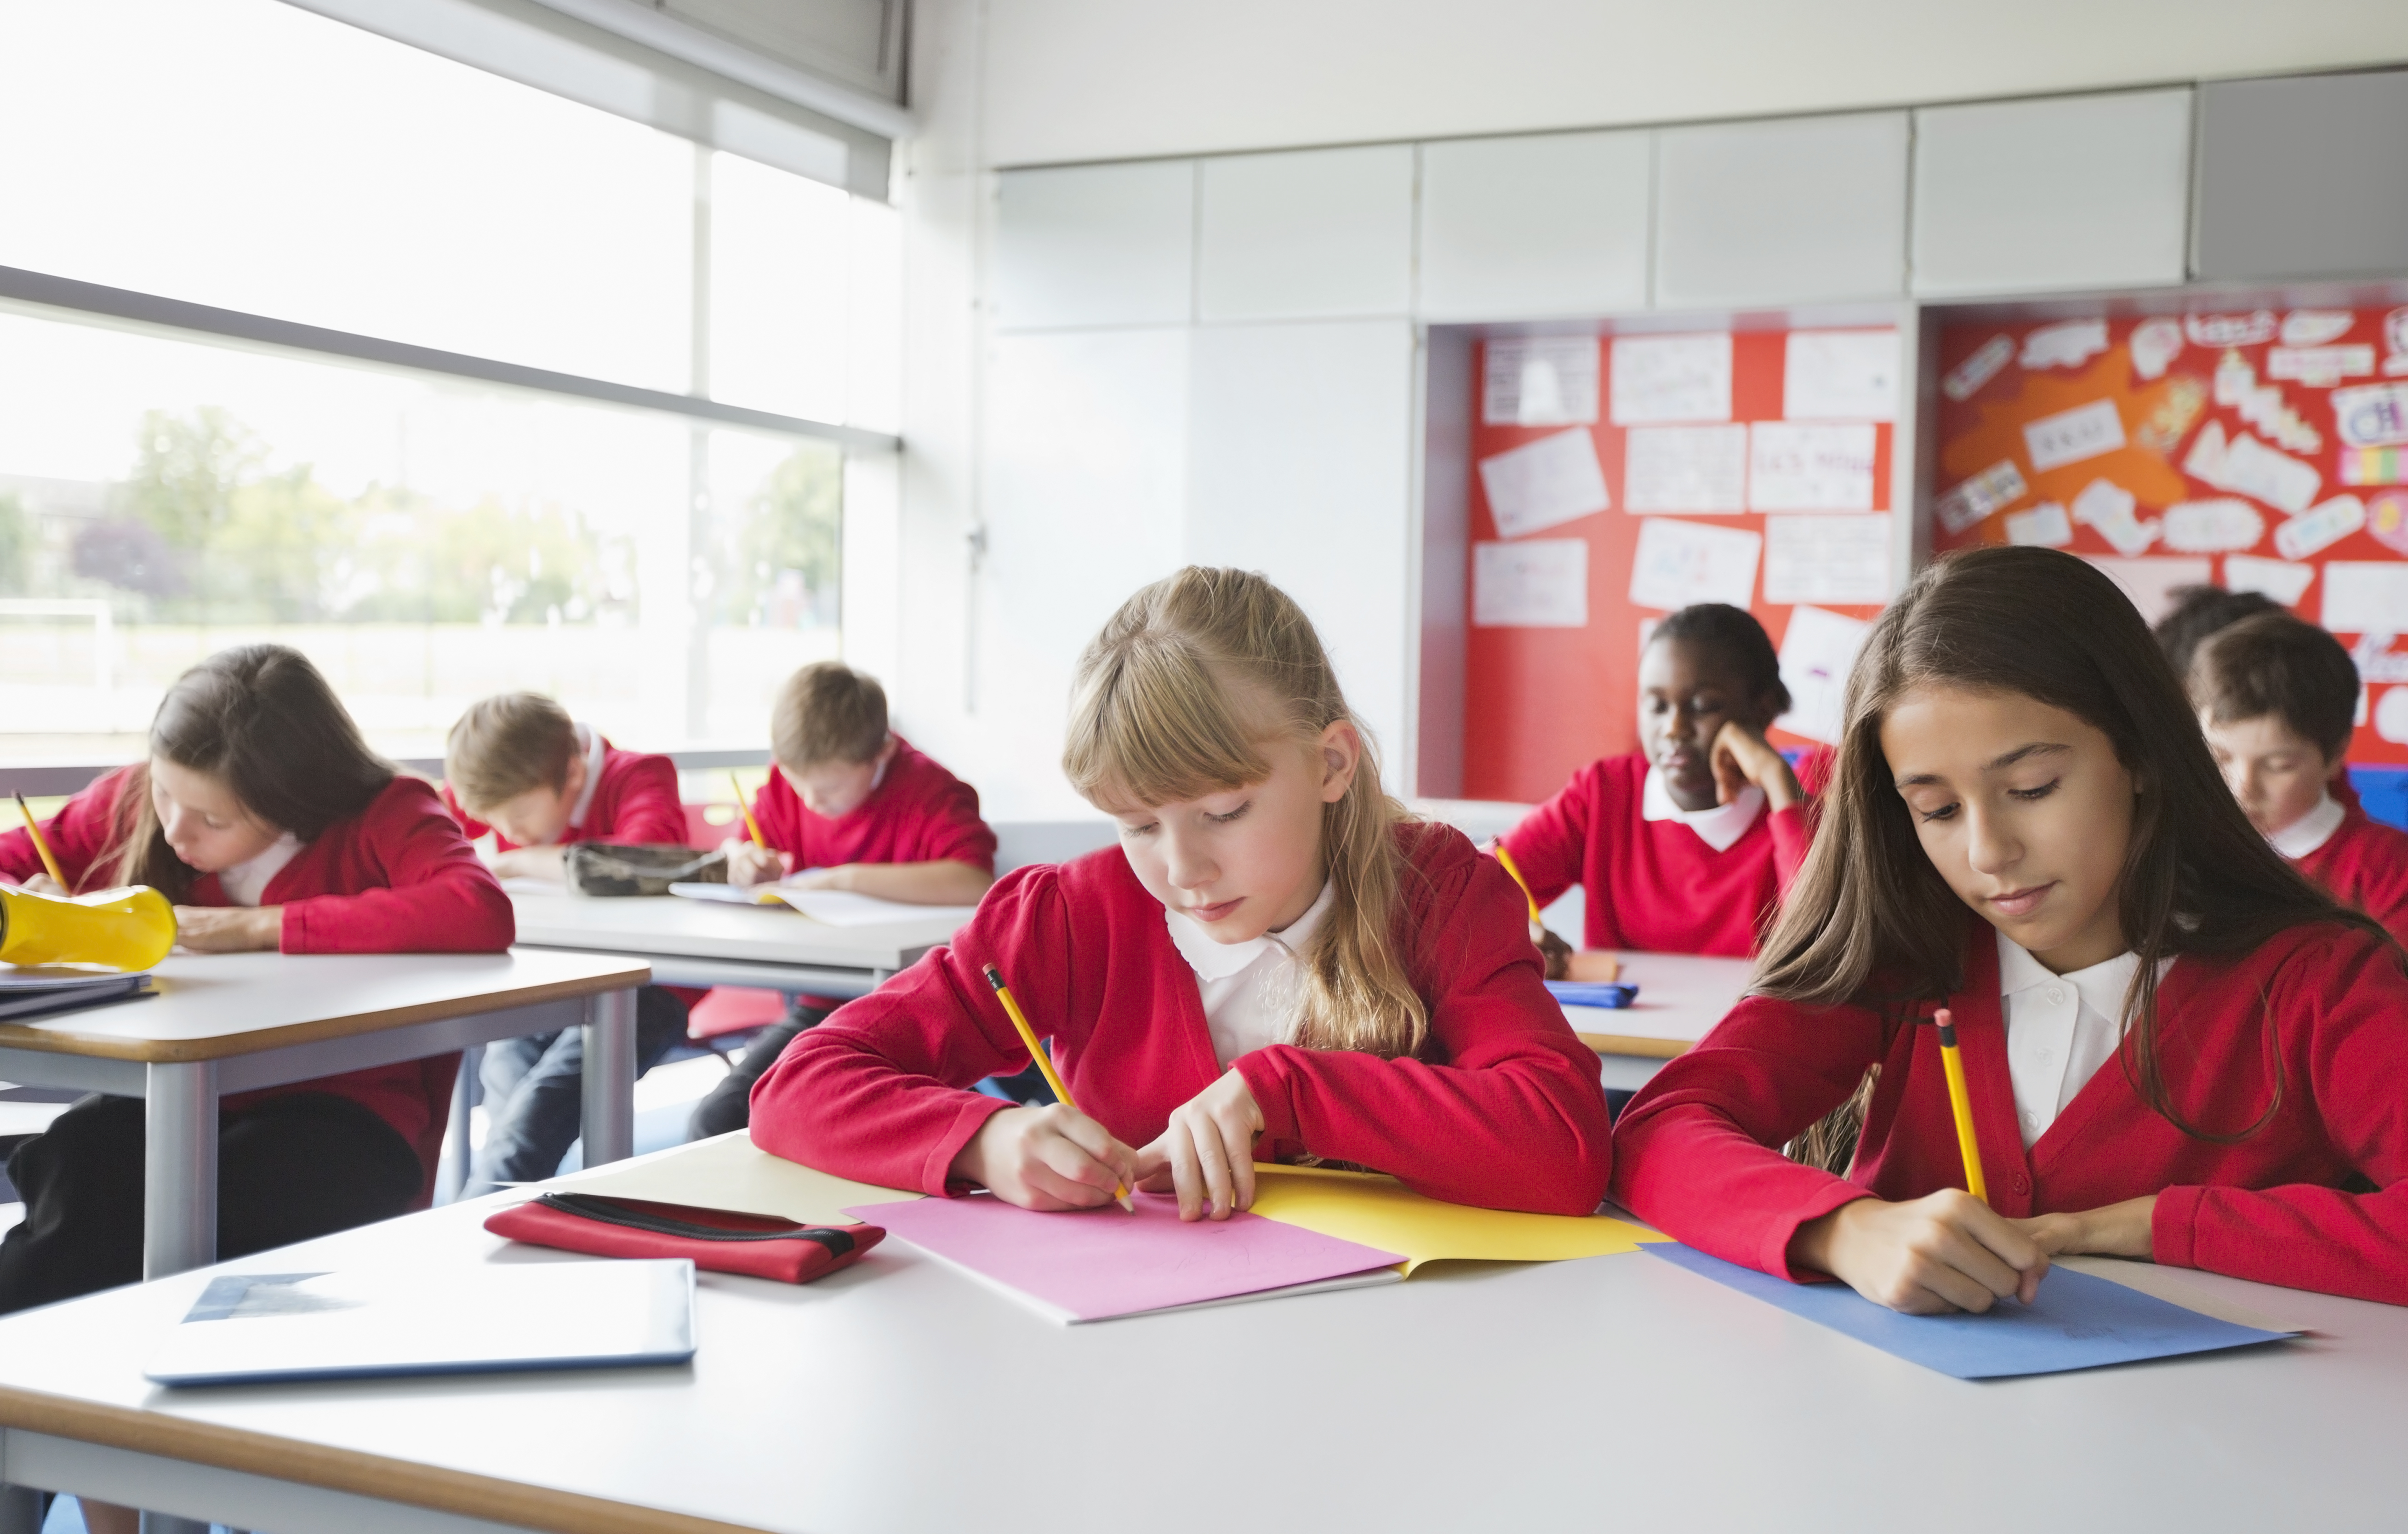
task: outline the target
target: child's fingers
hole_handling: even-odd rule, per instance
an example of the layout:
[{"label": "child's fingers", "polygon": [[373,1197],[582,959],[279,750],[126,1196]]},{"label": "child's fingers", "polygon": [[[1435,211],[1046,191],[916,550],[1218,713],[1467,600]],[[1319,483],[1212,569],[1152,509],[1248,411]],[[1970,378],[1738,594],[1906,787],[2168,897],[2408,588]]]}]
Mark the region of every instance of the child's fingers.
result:
[{"label": "child's fingers", "polygon": [[1254,1197],[1255,1183],[1253,1156],[1254,1130],[1240,1110],[1233,1107],[1216,1117],[1223,1152],[1230,1168],[1231,1210],[1249,1209]]},{"label": "child's fingers", "polygon": [[1058,1125],[1060,1132],[1110,1171],[1116,1186],[1133,1186],[1137,1181],[1136,1154],[1098,1123],[1075,1110],[1066,1108]]},{"label": "child's fingers", "polygon": [[1235,1208],[1235,1175],[1231,1167],[1225,1128],[1215,1118],[1207,1113],[1204,1125],[1191,1138],[1197,1151],[1205,1191],[1210,1200],[1208,1214],[1215,1220],[1226,1220]]},{"label": "child's fingers", "polygon": [[1169,1157],[1181,1220],[1194,1221],[1204,1212],[1204,1201],[1208,1196],[1195,1139],[1180,1116],[1174,1115],[1165,1133],[1164,1141]]}]

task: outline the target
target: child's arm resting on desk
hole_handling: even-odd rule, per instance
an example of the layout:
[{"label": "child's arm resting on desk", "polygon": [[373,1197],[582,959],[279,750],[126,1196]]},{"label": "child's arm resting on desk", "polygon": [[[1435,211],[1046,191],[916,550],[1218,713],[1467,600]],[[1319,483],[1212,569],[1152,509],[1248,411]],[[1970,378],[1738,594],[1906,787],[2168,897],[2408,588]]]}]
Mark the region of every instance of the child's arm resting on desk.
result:
[{"label": "child's arm resting on desk", "polygon": [[844,890],[897,902],[939,906],[976,905],[995,881],[989,870],[960,861],[941,859],[924,862],[889,864],[859,863],[812,870],[791,881],[796,887]]},{"label": "child's arm resting on desk", "polygon": [[1418,949],[1407,961],[1428,1008],[1435,1063],[1275,1044],[1234,1061],[1263,1116],[1266,1139],[1303,1143],[1313,1154],[1378,1168],[1426,1195],[1451,1202],[1562,1214],[1588,1215],[1603,1196],[1611,1165],[1610,1126],[1596,1054],[1579,1041],[1543,985],[1526,934],[1526,903],[1499,865],[1457,840],[1460,856],[1440,855],[1426,870]]},{"label": "child's arm resting on desk", "polygon": [[882,987],[798,1036],[752,1090],[751,1132],[755,1144],[778,1155],[855,1180],[941,1196],[961,1189],[952,1171],[956,1158],[1009,1102],[965,1089],[984,1077],[1025,1069],[1028,1055],[980,970],[995,961],[1041,1034],[1063,1013],[1070,979],[1067,911],[1051,868],[1030,868],[1010,877],[955,938]]},{"label": "child's arm resting on desk", "polygon": [[500,952],[515,939],[514,915],[509,899],[427,786],[402,779],[363,812],[360,853],[376,864],[382,884],[352,894],[313,896],[287,901],[282,907],[281,951],[293,953]]}]

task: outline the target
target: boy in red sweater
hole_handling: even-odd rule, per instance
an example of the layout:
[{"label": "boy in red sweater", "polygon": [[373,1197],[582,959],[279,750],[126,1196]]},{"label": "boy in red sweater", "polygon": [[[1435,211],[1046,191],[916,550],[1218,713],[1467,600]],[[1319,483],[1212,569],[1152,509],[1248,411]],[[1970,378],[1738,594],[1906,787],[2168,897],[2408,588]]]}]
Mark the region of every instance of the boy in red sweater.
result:
[{"label": "boy in red sweater", "polygon": [[2375,918],[2397,938],[2408,942],[2408,834],[2371,820],[2354,798],[2337,798],[2331,788],[2344,779],[2360,682],[2349,654],[2327,630],[2281,611],[2253,616],[2210,634],[2196,649],[2186,683],[2210,750],[2245,815],[2275,850],[2342,901]]},{"label": "boy in red sweater", "polygon": [[1740,956],[1753,952],[1758,925],[1777,903],[1801,863],[1811,833],[1807,794],[1763,732],[1791,703],[1770,638],[1745,609],[1702,603],[1673,613],[1656,627],[1641,658],[1639,723],[1640,752],[1593,762],[1504,839],[1505,847],[1541,907],[1577,882],[1586,892],[1584,952],[1574,953],[1551,933],[1536,932],[1552,979],[1612,979],[1612,948]]},{"label": "boy in red sweater", "polygon": [[[981,817],[977,792],[890,730],[885,693],[877,681],[835,661],[801,667],[781,689],[770,719],[773,769],[751,807],[766,845],[737,838],[726,842],[731,881],[741,885],[781,881],[792,887],[845,890],[897,902],[936,906],[974,906],[993,882],[996,837]],[[752,1085],[794,1039],[841,1003],[832,998],[796,996],[785,1020],[758,1035],[729,1076],[698,1105],[689,1124],[690,1139],[707,1138],[746,1126]]]},{"label": "boy in red sweater", "polygon": [[[530,692],[485,697],[468,709],[452,729],[447,743],[444,797],[470,839],[493,834],[495,848],[484,859],[497,876],[564,883],[566,847],[578,841],[683,845],[687,834],[674,764],[666,756],[620,751],[590,724],[576,723],[555,700]],[[480,1074],[489,1127],[472,1160],[463,1197],[475,1197],[504,1185],[554,1175],[581,1125],[582,1029],[573,1028],[503,1040],[486,1047]],[[648,985],[638,992],[638,1073],[647,1071],[683,1037],[692,993]]]},{"label": "boy in red sweater", "polygon": [[[200,953],[261,950],[300,953],[504,951],[515,936],[511,907],[429,784],[401,774],[369,750],[324,680],[298,651],[257,644],[221,652],[187,672],[168,690],[151,727],[147,760],[107,775],[69,801],[46,832],[72,891],[149,883],[176,902],[180,948]],[[424,1207],[449,1106],[457,1054],[231,1096],[221,1104],[219,1254],[230,1258]],[[145,1116],[140,1099],[89,1097],[13,1150],[7,1171],[27,1202],[26,1218],[0,1241],[0,1313],[139,1279]],[[24,831],[0,835],[0,874],[39,892],[57,893]]]}]

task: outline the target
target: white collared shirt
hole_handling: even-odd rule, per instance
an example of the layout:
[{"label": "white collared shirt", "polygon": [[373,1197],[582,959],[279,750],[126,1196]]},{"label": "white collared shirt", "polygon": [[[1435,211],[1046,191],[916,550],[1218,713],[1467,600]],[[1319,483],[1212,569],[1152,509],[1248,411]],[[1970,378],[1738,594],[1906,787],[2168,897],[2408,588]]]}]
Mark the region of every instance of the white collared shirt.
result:
[{"label": "white collared shirt", "polygon": [[2266,839],[2286,859],[2297,860],[2317,850],[2339,829],[2345,817],[2345,809],[2326,791],[2315,807],[2287,826],[2270,835]]},{"label": "white collared shirt", "polygon": [[[2000,982],[2009,1062],[2020,1134],[2027,1149],[2037,1140],[2100,1068],[2114,1057],[2121,1039],[2124,1006],[2140,960],[2130,952],[2067,975],[2054,975],[2024,947],[1999,932]],[[2159,982],[2172,960],[2160,961]]]},{"label": "white collared shirt", "polygon": [[585,778],[580,792],[572,808],[566,825],[567,831],[574,832],[584,826],[595,797],[607,757],[607,745],[599,731],[585,724],[576,724],[574,728],[579,747],[584,755]]},{"label": "white collared shirt", "polygon": [[220,886],[230,901],[240,907],[258,908],[265,888],[280,871],[307,847],[293,832],[285,831],[275,842],[248,861],[221,869],[217,875]]},{"label": "white collared shirt", "polygon": [[1659,769],[1651,766],[1642,785],[1641,818],[1650,822],[1676,820],[1686,824],[1717,853],[1727,850],[1746,833],[1766,806],[1767,797],[1762,788],[1750,783],[1730,801],[1701,811],[1684,810],[1674,801]]},{"label": "white collared shirt", "polygon": [[1217,1062],[1225,1068],[1240,1055],[1293,1038],[1301,1005],[1305,972],[1302,957],[1334,901],[1334,883],[1326,882],[1308,910],[1283,930],[1240,943],[1221,943],[1195,920],[1166,906],[1166,920],[1174,944],[1196,974]]}]

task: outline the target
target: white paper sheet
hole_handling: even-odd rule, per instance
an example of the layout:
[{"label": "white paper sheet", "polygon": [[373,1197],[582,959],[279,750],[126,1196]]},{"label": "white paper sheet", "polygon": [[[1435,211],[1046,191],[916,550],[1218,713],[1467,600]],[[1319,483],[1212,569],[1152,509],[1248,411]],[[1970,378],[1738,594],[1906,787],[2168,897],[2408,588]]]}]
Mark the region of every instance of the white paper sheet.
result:
[{"label": "white paper sheet", "polygon": [[1481,460],[1477,468],[1498,532],[1506,538],[1519,537],[1609,509],[1611,502],[1592,437],[1585,428],[1574,427]]},{"label": "white paper sheet", "polygon": [[[2276,527],[2274,540],[2277,552],[2286,560],[2301,560],[2313,556],[2365,526],[2367,519],[2365,505],[2357,495],[2344,494],[2331,498]],[[2395,621],[2408,621],[2408,611],[2393,614]]]},{"label": "white paper sheet", "polygon": [[1881,605],[1890,597],[1890,515],[1880,513],[1870,515],[1779,515],[1767,517],[1763,599],[1769,604],[1819,603]]},{"label": "white paper sheet", "polygon": [[1479,627],[1584,627],[1588,622],[1587,542],[1580,538],[1474,543],[1472,623]]},{"label": "white paper sheet", "polygon": [[2350,330],[2356,322],[2354,312],[2347,310],[2298,309],[2284,315],[2279,333],[2281,345],[2290,348],[2316,347],[2337,340]]},{"label": "white paper sheet", "polygon": [[2380,701],[2373,707],[2372,722],[2379,737],[2394,744],[2408,744],[2408,687],[2393,686],[2384,690]]},{"label": "white paper sheet", "polygon": [[2159,317],[2144,321],[2136,326],[2128,344],[2134,371],[2141,379],[2152,380],[2160,378],[2186,344],[2181,323],[2170,318]]},{"label": "white paper sheet", "polygon": [[1942,392],[1953,401],[1960,403],[1970,398],[2000,371],[2015,355],[2015,345],[2011,337],[2003,334],[1992,337],[1952,369],[1942,380]]},{"label": "white paper sheet", "polygon": [[1855,330],[1847,331],[1791,331],[1785,338],[1784,416],[1789,420],[1884,422],[1895,419],[1899,370],[1899,343],[1896,330]]},{"label": "white paper sheet", "polygon": [[2229,591],[2260,593],[2286,606],[2296,606],[2313,581],[2315,571],[2313,566],[2236,553],[2224,561],[2224,584]]},{"label": "white paper sheet", "polygon": [[2180,587],[2211,583],[2214,563],[2208,558],[2145,557],[2130,558],[2084,555],[2085,560],[2109,576],[2133,603],[2145,622],[2155,625],[2172,607],[2172,592]]},{"label": "white paper sheet", "polygon": [[1870,510],[1872,505],[1876,428],[1870,423],[1757,423],[1750,428],[1749,508],[1756,511]]},{"label": "white paper sheet", "polygon": [[1688,335],[1616,337],[1612,342],[1611,410],[1612,423],[1620,425],[1727,421],[1731,415],[1731,338],[1727,333]]},{"label": "white paper sheet", "polygon": [[2028,369],[2079,366],[2107,349],[2106,322],[2095,319],[2079,319],[2042,326],[2028,334],[2019,358],[2021,366]]},{"label": "white paper sheet", "polygon": [[2371,343],[2311,347],[2275,347],[2269,350],[2266,373],[2270,379],[2294,380],[2311,387],[2329,387],[2345,378],[2370,376],[2375,371],[2374,350]]},{"label": "white paper sheet", "polygon": [[1634,605],[1670,611],[1700,602],[1719,602],[1743,608],[1750,605],[1762,542],[1761,535],[1738,529],[1662,518],[1643,520],[1634,557],[1628,597]]},{"label": "white paper sheet", "polygon": [[2244,551],[2256,546],[2264,534],[2264,517],[2245,501],[2229,497],[2180,503],[2165,509],[2162,520],[2165,547],[2182,553],[2208,553]]},{"label": "white paper sheet", "polygon": [[1779,651],[1780,676],[1791,695],[1792,708],[1775,723],[1791,732],[1824,743],[1837,743],[1842,728],[1844,688],[1855,660],[1872,624],[1810,606],[1799,606],[1793,610]]},{"label": "white paper sheet", "polygon": [[2067,509],[2059,502],[2043,502],[2026,511],[2009,514],[2004,524],[2009,542],[2015,545],[2062,548],[2072,540],[2072,527]]},{"label": "white paper sheet", "polygon": [[1958,535],[2026,495],[2029,489],[2014,459],[2001,459],[1943,493],[1935,501],[1934,513],[1949,534]]},{"label": "white paper sheet", "polygon": [[1600,345],[1595,337],[1498,337],[1487,342],[1484,367],[1483,417],[1484,424],[1537,426],[1594,423],[1598,420]]},{"label": "white paper sheet", "polygon": [[2245,431],[2230,441],[2219,458],[2212,452],[2217,437],[2203,428],[2185,462],[2185,469],[2219,489],[2248,495],[2293,515],[2308,509],[2320,485],[2320,476],[2315,466],[2272,449]]},{"label": "white paper sheet", "polygon": [[2260,345],[2275,338],[2277,332],[2277,317],[2270,310],[2261,309],[2246,314],[2193,314],[2185,317],[2184,323],[2187,338],[2194,345],[2222,349]]},{"label": "white paper sheet", "polygon": [[2122,422],[2114,401],[2102,399],[2026,423],[2022,430],[2034,470],[2045,472],[2123,448],[2127,440]]},{"label": "white paper sheet", "polygon": [[1744,509],[1749,433],[1745,424],[1689,426],[1634,426],[1625,434],[1625,508],[1631,512],[1739,513]]},{"label": "white paper sheet", "polygon": [[2339,437],[2343,445],[2360,448],[2408,444],[2408,383],[2386,383],[2335,390],[2330,396]]},{"label": "white paper sheet", "polygon": [[2072,520],[2099,531],[2126,559],[2140,555],[2154,543],[2163,529],[2156,520],[2142,520],[2136,516],[2137,500],[2128,491],[2103,478],[2091,480],[2071,501]]},{"label": "white paper sheet", "polygon": [[2408,613],[2408,562],[2395,561],[2372,562],[2333,561],[2324,565],[2325,585],[2320,620],[2325,627],[2337,633],[2401,632]]}]

